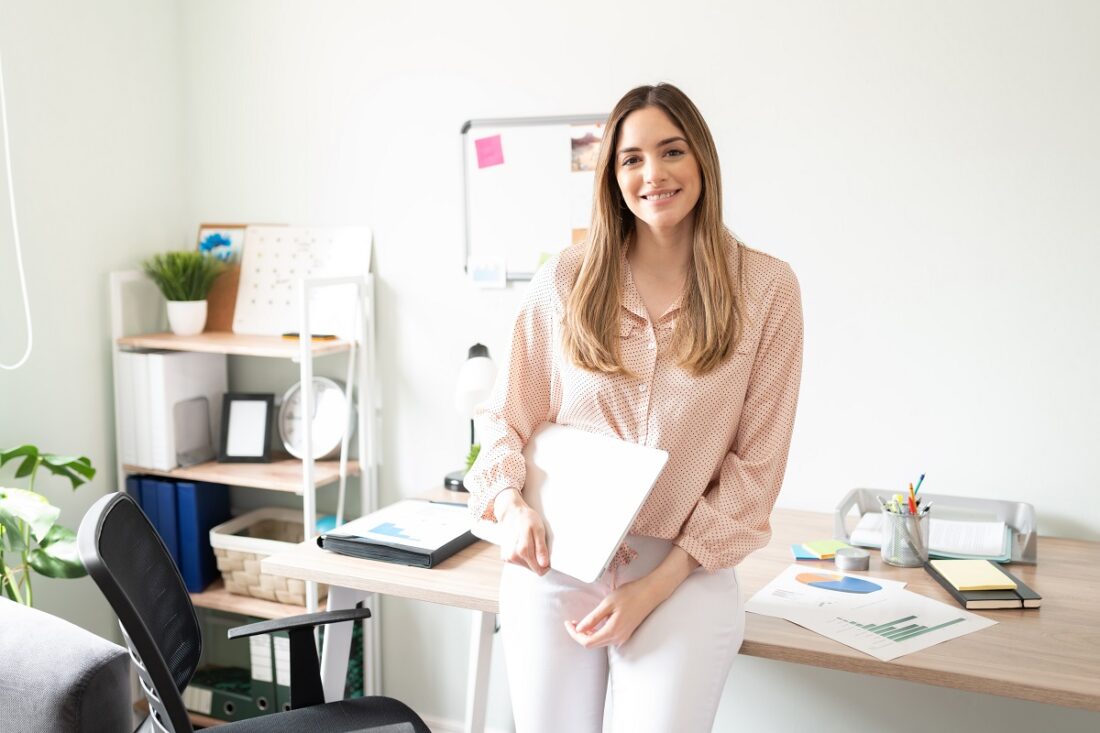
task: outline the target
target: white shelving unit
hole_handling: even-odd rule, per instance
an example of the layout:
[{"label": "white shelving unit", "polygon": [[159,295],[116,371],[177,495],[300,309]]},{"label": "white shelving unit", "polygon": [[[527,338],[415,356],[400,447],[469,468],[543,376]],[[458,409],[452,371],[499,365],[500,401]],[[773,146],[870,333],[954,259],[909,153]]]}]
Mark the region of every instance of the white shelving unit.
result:
[{"label": "white shelving unit", "polygon": [[[360,506],[363,514],[376,509],[378,500],[377,438],[380,422],[375,371],[373,276],[300,278],[298,285],[301,306],[297,342],[277,336],[240,335],[227,332],[206,332],[193,336],[180,336],[164,331],[164,301],[150,280],[138,270],[111,273],[109,281],[117,446],[121,445],[119,353],[126,351],[159,350],[186,351],[293,360],[298,363],[302,385],[312,384],[314,358],[342,354],[347,358],[346,390],[357,395],[357,461],[349,460],[349,437],[346,433],[337,460],[316,461],[277,456],[271,463],[207,463],[165,471],[122,463],[120,450],[115,452],[119,491],[125,491],[127,475],[137,473],[300,494],[306,540],[315,537],[317,488],[338,484],[337,520],[344,521],[344,500],[348,475],[360,475]],[[357,339],[313,341],[310,337],[309,295],[315,289],[348,284],[358,286]],[[307,604],[304,608],[228,594],[218,581],[200,593],[191,594],[195,606],[256,617],[273,618],[317,611],[317,584],[307,584]],[[376,595],[370,599],[373,616],[364,633],[364,693],[376,695],[380,687],[379,603]],[[311,390],[302,389],[302,416],[311,414]],[[312,430],[303,429],[305,455],[312,455]]]}]

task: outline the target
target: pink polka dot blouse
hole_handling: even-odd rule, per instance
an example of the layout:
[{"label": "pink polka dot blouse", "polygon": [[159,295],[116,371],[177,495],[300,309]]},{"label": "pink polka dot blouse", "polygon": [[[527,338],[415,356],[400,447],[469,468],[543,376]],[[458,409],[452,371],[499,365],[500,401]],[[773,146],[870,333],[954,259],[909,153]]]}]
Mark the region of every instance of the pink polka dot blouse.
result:
[{"label": "pink polka dot blouse", "polygon": [[[565,358],[561,346],[561,322],[566,296],[582,259],[583,244],[567,249],[541,267],[530,284],[515,324],[508,368],[499,376],[491,398],[476,416],[482,452],[466,477],[473,516],[493,519],[492,502],[505,489],[522,488],[526,474],[522,450],[535,428],[546,420],[666,450],[670,459],[630,532],[674,541],[708,570],[732,567],[766,543],[771,535],[769,518],[784,477],[800,384],[803,344],[803,325],[799,284],[789,264],[752,249],[743,249],[746,319],[743,334],[734,354],[709,373],[696,377],[679,365],[671,351],[672,334],[681,305],[677,300],[653,323],[636,288],[624,252],[621,257],[623,293],[620,334],[622,360],[635,377],[586,371]],[[727,253],[735,267],[739,255],[732,237],[727,237]],[[628,559],[621,550],[615,564]]]}]

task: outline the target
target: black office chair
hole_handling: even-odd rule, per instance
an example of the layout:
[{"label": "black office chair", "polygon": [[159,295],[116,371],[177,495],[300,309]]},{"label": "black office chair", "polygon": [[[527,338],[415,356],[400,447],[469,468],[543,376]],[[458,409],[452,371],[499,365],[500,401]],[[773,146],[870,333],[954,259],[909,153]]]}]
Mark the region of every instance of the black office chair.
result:
[{"label": "black office chair", "polygon": [[[180,694],[192,678],[201,654],[201,632],[193,606],[180,574],[159,535],[131,497],[119,492],[102,497],[91,507],[80,524],[77,546],[83,563],[117,615],[151,712],[139,730],[191,733],[193,729]],[[229,631],[229,639],[282,630],[288,631],[291,651],[291,710],[230,723],[218,729],[227,733],[302,731],[311,730],[339,733],[431,733],[421,718],[403,703],[387,697],[367,697],[324,704],[313,628],[320,625],[366,618],[371,614],[366,608],[303,615],[246,625]]]}]

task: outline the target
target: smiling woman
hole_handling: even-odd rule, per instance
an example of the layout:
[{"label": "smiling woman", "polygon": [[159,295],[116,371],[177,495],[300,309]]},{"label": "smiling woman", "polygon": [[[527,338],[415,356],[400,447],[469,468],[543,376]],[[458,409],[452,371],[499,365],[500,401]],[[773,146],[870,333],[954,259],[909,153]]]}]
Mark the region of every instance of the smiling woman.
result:
[{"label": "smiling woman", "polygon": [[[501,522],[504,536],[500,612],[517,731],[703,731],[712,726],[723,684],[743,639],[744,615],[735,568],[748,554],[768,543],[770,515],[785,471],[801,375],[802,317],[798,283],[788,264],[742,245],[723,226],[719,166],[714,141],[695,105],[678,88],[665,84],[635,88],[620,100],[608,120],[595,171],[595,200],[588,240],[561,253],[536,273],[516,322],[510,361],[481,417],[482,450],[465,480],[474,516]],[[533,432],[546,420],[668,451],[669,461],[604,575],[587,584],[550,568],[554,550],[542,518],[522,498],[526,470],[522,450]],[[611,720],[605,725],[605,701],[610,698]]]}]

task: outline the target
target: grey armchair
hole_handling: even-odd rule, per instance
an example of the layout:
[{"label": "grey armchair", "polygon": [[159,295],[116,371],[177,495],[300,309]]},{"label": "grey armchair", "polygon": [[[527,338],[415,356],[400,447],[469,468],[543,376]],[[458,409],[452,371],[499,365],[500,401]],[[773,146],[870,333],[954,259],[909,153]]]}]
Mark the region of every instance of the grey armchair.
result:
[{"label": "grey armchair", "polygon": [[128,653],[124,648],[50,614],[0,598],[0,728],[7,733],[37,733],[41,731],[62,731],[78,733],[115,733],[133,730]]}]

